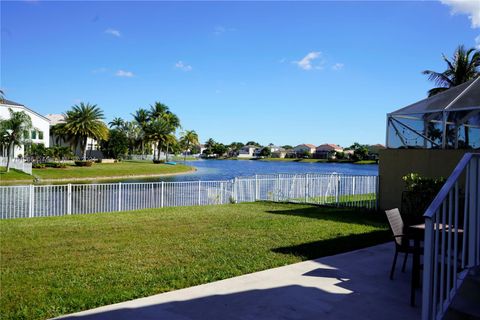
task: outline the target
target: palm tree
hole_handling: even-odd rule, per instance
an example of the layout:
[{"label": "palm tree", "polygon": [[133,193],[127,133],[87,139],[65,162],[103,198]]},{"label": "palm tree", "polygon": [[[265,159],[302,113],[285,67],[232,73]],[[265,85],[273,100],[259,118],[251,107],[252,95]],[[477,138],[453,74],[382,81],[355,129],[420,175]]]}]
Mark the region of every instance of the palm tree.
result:
[{"label": "palm tree", "polygon": [[480,71],[479,69],[480,65],[480,52],[474,48],[466,50],[463,45],[459,45],[455,51],[454,56],[450,59],[444,55],[442,56],[447,65],[447,69],[441,73],[430,70],[426,70],[421,73],[428,75],[428,79],[434,82],[438,86],[431,89],[428,92],[429,97],[466,82],[475,78],[479,75]]},{"label": "palm tree", "polygon": [[110,128],[115,127],[118,129],[122,128],[125,124],[125,122],[122,118],[118,117],[115,117],[109,124]]},{"label": "palm tree", "polygon": [[74,105],[71,110],[67,111],[65,115],[65,122],[60,124],[58,130],[73,141],[75,145],[80,145],[83,160],[86,160],[87,138],[93,138],[97,140],[107,140],[109,131],[107,127],[103,121],[104,117],[103,111],[96,105],[80,103],[79,105]]},{"label": "palm tree", "polygon": [[198,134],[193,130],[186,130],[182,135],[180,141],[184,148],[184,161],[186,161],[186,155],[188,150],[194,145],[198,145],[199,143]]},{"label": "palm tree", "polygon": [[170,112],[169,109],[169,107],[164,104],[160,102],[155,102],[154,104],[150,106],[149,116],[152,120],[153,119],[161,117],[168,112]]},{"label": "palm tree", "polygon": [[158,118],[149,122],[145,128],[145,132],[149,139],[157,143],[157,156],[155,159],[155,152],[154,155],[154,160],[160,160],[160,156],[163,144],[166,142],[166,138],[172,131],[171,127],[163,118]]},{"label": "palm tree", "polygon": [[[163,143],[166,145],[166,159],[168,162],[168,151],[169,145],[176,142],[176,137],[174,142],[172,137],[177,129],[180,127],[180,121],[177,115],[176,115],[170,111],[168,106],[159,102],[155,102],[151,107],[149,113],[149,126],[156,122],[161,122],[165,124],[166,129],[169,131],[165,133],[163,137],[158,137],[158,130],[153,130],[155,138],[153,139],[157,142],[158,158],[159,159]],[[152,128],[149,128],[150,136],[151,137]],[[160,128],[159,123],[153,126]]]},{"label": "palm tree", "polygon": [[6,171],[9,172],[10,166],[10,160],[14,147],[22,145],[28,138],[27,136],[32,126],[31,118],[24,111],[16,112],[9,108],[10,118],[5,120],[0,120],[0,145],[6,148],[7,154],[7,166]]},{"label": "palm tree", "polygon": [[212,150],[216,144],[216,142],[211,138],[209,139],[205,142],[205,147],[207,150],[208,155],[212,154]]},{"label": "palm tree", "polygon": [[[428,75],[428,79],[434,82],[437,87],[432,88],[428,92],[429,97],[433,96],[448,89],[474,79],[480,75],[480,52],[474,48],[467,49],[462,45],[457,47],[452,58],[450,59],[444,55],[442,55],[443,59],[447,65],[447,69],[441,73],[430,70],[426,70],[421,73]],[[469,146],[469,130],[467,126],[464,126],[465,134],[465,146]]]},{"label": "palm tree", "polygon": [[141,133],[139,133],[138,137],[140,141],[141,147],[142,155],[145,154],[144,149],[146,136],[145,133],[145,129],[149,120],[149,113],[146,109],[140,108],[133,114],[132,115],[134,119],[134,120],[138,125],[141,130]]}]

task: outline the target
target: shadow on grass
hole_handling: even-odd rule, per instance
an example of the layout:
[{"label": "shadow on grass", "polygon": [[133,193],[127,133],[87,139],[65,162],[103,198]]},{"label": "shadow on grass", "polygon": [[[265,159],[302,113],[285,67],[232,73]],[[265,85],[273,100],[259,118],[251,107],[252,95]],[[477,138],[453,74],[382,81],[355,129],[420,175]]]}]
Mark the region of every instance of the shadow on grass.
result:
[{"label": "shadow on grass", "polygon": [[337,208],[322,206],[313,206],[308,208],[293,209],[287,210],[268,210],[265,212],[272,214],[276,214],[294,216],[299,216],[308,218],[333,221],[338,222],[367,225],[382,227],[388,228],[387,220],[385,215],[379,212],[356,208]]},{"label": "shadow on grass", "polygon": [[366,233],[343,236],[331,239],[322,240],[291,246],[275,248],[272,252],[297,256],[307,260],[314,259],[360,249],[391,241],[390,231],[386,230],[378,230]]}]

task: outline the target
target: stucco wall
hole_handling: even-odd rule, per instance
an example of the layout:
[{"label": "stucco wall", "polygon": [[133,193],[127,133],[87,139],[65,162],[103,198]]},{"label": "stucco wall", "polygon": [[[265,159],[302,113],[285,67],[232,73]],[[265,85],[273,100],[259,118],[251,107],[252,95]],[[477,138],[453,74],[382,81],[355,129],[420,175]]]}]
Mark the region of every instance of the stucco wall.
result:
[{"label": "stucco wall", "polygon": [[382,210],[401,207],[401,197],[405,185],[402,177],[407,174],[413,172],[429,177],[443,177],[447,178],[451,173],[466,151],[467,150],[442,150],[420,149],[386,149],[380,151],[379,172],[380,190],[380,196],[379,203]]}]

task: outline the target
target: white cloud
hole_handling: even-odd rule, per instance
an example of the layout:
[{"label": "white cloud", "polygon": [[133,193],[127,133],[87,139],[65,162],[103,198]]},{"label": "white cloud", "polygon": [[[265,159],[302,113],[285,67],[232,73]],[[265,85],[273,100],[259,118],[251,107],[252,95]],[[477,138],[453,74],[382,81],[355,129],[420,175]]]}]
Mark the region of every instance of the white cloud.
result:
[{"label": "white cloud", "polygon": [[471,28],[480,28],[480,2],[477,0],[440,0],[443,4],[451,7],[451,14],[466,14],[471,21]]},{"label": "white cloud", "polygon": [[480,35],[478,35],[475,39],[476,48],[480,50]]},{"label": "white cloud", "polygon": [[323,69],[323,65],[324,63],[323,59],[319,59],[321,60],[316,63],[318,64],[313,64],[314,60],[321,58],[321,52],[315,51],[309,53],[299,61],[293,61],[293,63],[297,64],[301,69],[306,70],[319,69]]},{"label": "white cloud", "polygon": [[336,71],[342,70],[344,68],[344,64],[342,63],[335,63],[332,67],[333,70]]},{"label": "white cloud", "polygon": [[175,63],[175,68],[179,69],[183,71],[186,71],[187,72],[192,70],[192,66],[184,63],[185,62],[179,61]]},{"label": "white cloud", "polygon": [[104,33],[117,37],[121,37],[121,35],[120,31],[110,28],[104,31]]},{"label": "white cloud", "polygon": [[122,70],[118,70],[115,74],[115,76],[120,77],[134,77],[134,76],[133,72],[129,71]]}]

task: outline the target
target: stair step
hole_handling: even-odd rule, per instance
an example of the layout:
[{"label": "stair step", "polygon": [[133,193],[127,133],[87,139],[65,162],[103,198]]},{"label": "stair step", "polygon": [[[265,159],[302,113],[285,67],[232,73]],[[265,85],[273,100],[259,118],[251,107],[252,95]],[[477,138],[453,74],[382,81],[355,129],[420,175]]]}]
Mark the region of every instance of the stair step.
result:
[{"label": "stair step", "polygon": [[461,319],[469,320],[476,319],[480,319],[480,272],[476,271],[470,273],[465,280],[459,290],[446,314],[444,319],[452,320]]}]

